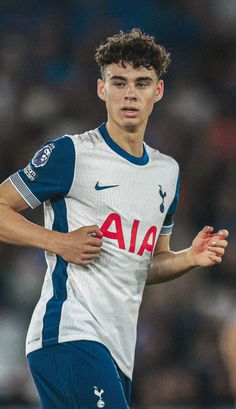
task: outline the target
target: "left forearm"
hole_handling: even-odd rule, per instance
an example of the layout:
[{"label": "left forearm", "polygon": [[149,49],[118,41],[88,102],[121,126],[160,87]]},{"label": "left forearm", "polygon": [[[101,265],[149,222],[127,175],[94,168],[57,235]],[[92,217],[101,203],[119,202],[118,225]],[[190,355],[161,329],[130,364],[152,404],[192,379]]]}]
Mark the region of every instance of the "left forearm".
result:
[{"label": "left forearm", "polygon": [[149,285],[161,283],[172,280],[179,277],[192,269],[197,266],[193,261],[191,255],[191,248],[189,248],[178,252],[168,251],[164,251],[157,254],[152,259],[148,275],[147,283],[145,284]]},{"label": "left forearm", "polygon": [[150,285],[169,281],[177,278],[196,267],[210,267],[215,265],[221,263],[223,257],[228,243],[227,238],[229,234],[227,230],[220,230],[214,234],[213,227],[205,226],[197,235],[194,239],[191,246],[184,250],[176,252],[171,251],[169,247],[169,236],[164,235],[159,237],[155,248],[154,256],[151,263],[146,284]]}]

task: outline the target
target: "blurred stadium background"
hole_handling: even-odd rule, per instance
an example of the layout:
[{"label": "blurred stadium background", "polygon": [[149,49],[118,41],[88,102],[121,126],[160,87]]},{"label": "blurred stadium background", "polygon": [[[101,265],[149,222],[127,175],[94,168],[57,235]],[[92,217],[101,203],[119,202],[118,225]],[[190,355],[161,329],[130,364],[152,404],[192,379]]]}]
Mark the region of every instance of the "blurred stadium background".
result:
[{"label": "blurred stadium background", "polygon": [[[180,202],[175,222],[172,247],[177,250],[189,245],[194,235],[206,224],[230,229],[230,245],[223,264],[208,270],[198,270],[174,282],[146,289],[140,316],[133,390],[132,409],[193,408],[233,408],[236,394],[236,276],[235,250],[236,238],[236,7],[235,0],[57,0],[0,0],[0,124],[1,130],[0,169],[1,181],[20,167],[25,166],[35,150],[42,143],[65,133],[75,133],[95,127],[105,119],[105,108],[96,95],[97,68],[93,59],[94,49],[101,40],[117,31],[139,27],[153,35],[171,51],[173,63],[166,79],[165,97],[155,109],[147,131],[146,141],[151,145],[176,158],[180,164],[182,185]],[[43,253],[32,249],[0,245],[0,407],[5,408],[39,408],[37,396],[30,377],[24,354],[24,338],[33,307],[39,295],[45,267]],[[27,211],[25,215],[34,221],[42,223],[42,209]]]}]

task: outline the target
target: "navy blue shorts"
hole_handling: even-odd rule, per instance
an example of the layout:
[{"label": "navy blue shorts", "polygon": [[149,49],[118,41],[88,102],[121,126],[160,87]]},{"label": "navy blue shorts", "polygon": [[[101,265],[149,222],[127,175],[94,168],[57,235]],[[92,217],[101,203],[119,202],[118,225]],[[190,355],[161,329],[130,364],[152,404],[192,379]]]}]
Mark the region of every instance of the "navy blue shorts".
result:
[{"label": "navy blue shorts", "polygon": [[82,340],[83,341],[72,341],[45,347],[29,354],[28,359],[31,372],[38,391],[43,409],[95,409],[99,408],[116,409],[129,409],[131,389],[131,381],[128,377],[124,375],[116,365],[109,351],[105,346],[98,342]]}]

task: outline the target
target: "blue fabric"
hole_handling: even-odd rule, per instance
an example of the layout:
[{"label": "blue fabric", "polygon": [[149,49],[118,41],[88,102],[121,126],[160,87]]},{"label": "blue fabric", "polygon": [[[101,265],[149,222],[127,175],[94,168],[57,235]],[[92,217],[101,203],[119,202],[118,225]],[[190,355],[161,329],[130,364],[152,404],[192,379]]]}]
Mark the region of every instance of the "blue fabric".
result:
[{"label": "blue fabric", "polygon": [[69,191],[73,181],[75,161],[75,150],[73,142],[70,137],[65,136],[44,144],[36,153],[26,168],[19,171],[18,173],[24,182],[37,199],[41,202],[54,198],[65,197]]},{"label": "blue fabric", "polygon": [[176,186],[176,190],[174,198],[170,207],[169,208],[163,224],[165,226],[171,226],[173,223],[173,218],[174,214],[175,214],[179,199],[180,183],[180,175],[178,175],[178,178]]},{"label": "blue fabric", "polygon": [[178,175],[178,180],[177,180],[175,196],[169,209],[168,212],[169,215],[173,215],[175,214],[179,199],[180,183],[180,175]]},{"label": "blue fabric", "polygon": [[[67,269],[68,263],[61,257],[57,255],[57,260],[55,268],[52,274],[53,294],[52,298],[48,301],[46,306],[46,310],[43,321],[43,346],[50,345],[54,344],[58,342],[59,328],[61,316],[62,307],[64,302],[67,298],[67,293],[66,284],[68,276],[67,273]],[[54,211],[54,222],[52,228],[52,230],[58,231],[64,233],[68,232],[67,212],[64,198],[59,200],[50,202]]]},{"label": "blue fabric", "polygon": [[143,146],[143,156],[141,157],[137,157],[130,154],[123,149],[113,141],[108,132],[105,126],[105,123],[102,123],[98,129],[108,146],[119,155],[121,156],[130,162],[137,165],[146,165],[149,161],[149,157],[144,145]]},{"label": "blue fabric", "polygon": [[28,359],[32,375],[38,391],[43,409],[93,409],[97,408],[122,409],[129,409],[131,389],[131,380],[124,375],[116,365],[108,349],[103,345],[98,342],[83,340],[57,344],[53,346],[49,346],[33,352],[28,355]]}]

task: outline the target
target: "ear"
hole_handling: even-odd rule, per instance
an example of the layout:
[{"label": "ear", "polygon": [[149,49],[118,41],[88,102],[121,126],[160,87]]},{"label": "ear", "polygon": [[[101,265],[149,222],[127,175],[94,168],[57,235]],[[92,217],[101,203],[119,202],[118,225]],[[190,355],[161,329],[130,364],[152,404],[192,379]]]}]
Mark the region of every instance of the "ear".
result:
[{"label": "ear", "polygon": [[154,101],[155,103],[161,100],[163,96],[164,92],[164,82],[163,80],[159,80],[156,87],[156,91]]},{"label": "ear", "polygon": [[100,99],[104,101],[106,100],[105,93],[104,85],[104,81],[102,79],[98,79],[97,84],[97,94]]}]

